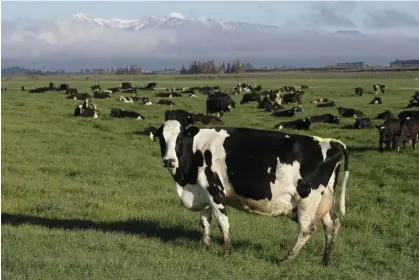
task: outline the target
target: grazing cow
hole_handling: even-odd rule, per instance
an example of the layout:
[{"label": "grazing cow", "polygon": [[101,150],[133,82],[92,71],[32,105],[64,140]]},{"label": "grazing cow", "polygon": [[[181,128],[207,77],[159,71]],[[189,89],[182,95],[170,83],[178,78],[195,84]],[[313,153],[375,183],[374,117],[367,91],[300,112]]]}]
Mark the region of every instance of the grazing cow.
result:
[{"label": "grazing cow", "polygon": [[129,118],[134,118],[138,120],[142,120],[146,118],[145,117],[138,113],[133,111],[127,111],[123,109],[113,109],[115,108],[111,109],[111,113],[110,115],[111,117],[122,118],[128,117]]},{"label": "grazing cow", "polygon": [[206,115],[202,114],[196,114],[195,117],[195,122],[201,122],[206,125],[210,124],[213,125],[224,125],[224,122],[219,118],[215,116]]},{"label": "grazing cow", "polygon": [[302,98],[303,94],[302,94],[288,93],[290,94],[285,94],[282,96],[282,100],[284,104],[293,103],[302,104]]},{"label": "grazing cow", "polygon": [[112,93],[120,92],[120,89],[117,87],[113,87],[115,88],[108,88],[107,91],[110,91]]},{"label": "grazing cow", "polygon": [[339,107],[337,108],[340,115],[344,117],[355,117],[355,116],[360,118],[361,117],[365,117],[364,113],[361,112],[361,111],[354,109],[345,108],[341,107]]},{"label": "grazing cow", "polygon": [[[332,252],[340,226],[339,218],[345,215],[345,198],[346,188],[349,177],[349,154],[345,144],[335,139],[323,139],[319,137],[300,135],[246,128],[211,128],[203,129],[193,126],[186,129],[178,121],[166,121],[159,129],[152,127],[148,128],[152,140],[159,138],[162,161],[162,165],[170,172],[176,184],[177,193],[184,207],[192,211],[200,212],[204,243],[207,248],[211,245],[210,229],[211,217],[215,217],[224,238],[224,255],[229,255],[232,247],[227,205],[252,213],[276,217],[282,215],[287,216],[298,223],[298,234],[294,245],[283,261],[289,262],[295,259],[316,229],[319,222],[323,223],[325,230],[325,248],[322,262],[326,265],[330,265]],[[345,170],[340,199],[340,215],[336,212],[334,200],[338,177],[342,164]]]},{"label": "grazing cow", "polygon": [[309,89],[309,85],[301,85],[301,89]]},{"label": "grazing cow", "polygon": [[94,91],[100,91],[101,89],[100,85],[98,84],[93,84],[95,85],[91,86],[91,90]]},{"label": "grazing cow", "polygon": [[165,112],[165,116],[164,121],[175,120],[179,122],[183,127],[188,127],[186,126],[191,125],[197,120],[195,119],[196,115],[195,114],[187,112],[187,111],[180,109],[176,110],[168,110]]},{"label": "grazing cow", "polygon": [[172,101],[163,99],[160,99],[158,102],[158,104],[163,105],[165,105],[172,106],[176,104]]},{"label": "grazing cow", "polygon": [[355,95],[358,96],[362,96],[363,94],[363,88],[361,87],[356,87],[355,90]]},{"label": "grazing cow", "polygon": [[98,118],[98,111],[95,104],[89,104],[89,100],[87,99],[81,104],[77,105],[74,111],[74,116],[89,117],[94,118]]},{"label": "grazing cow", "polygon": [[127,82],[122,82],[120,86],[121,89],[133,89],[133,87],[131,83]]},{"label": "grazing cow", "polygon": [[91,97],[91,95],[87,93],[73,93],[65,98],[68,98],[66,99],[82,100],[90,99]]},{"label": "grazing cow", "polygon": [[388,119],[381,125],[375,125],[376,128],[378,128],[379,134],[379,151],[382,152],[386,150],[390,150],[390,149],[394,150],[399,147],[398,140],[398,135],[400,135],[401,123],[402,122],[398,119]]},{"label": "grazing cow", "polygon": [[31,93],[44,93],[49,90],[48,89],[47,87],[41,87],[43,88],[38,88],[32,89],[27,92]]},{"label": "grazing cow", "polygon": [[392,119],[398,119],[390,112],[392,111],[387,110],[377,115],[376,119],[385,119],[383,120]]},{"label": "grazing cow", "polygon": [[65,91],[69,89],[69,85],[67,84],[60,84],[59,89],[61,91]]},{"label": "grazing cow", "polygon": [[336,105],[337,104],[333,101],[329,102],[318,104],[315,106],[320,108],[327,107],[335,107]]},{"label": "grazing cow", "polygon": [[134,101],[132,97],[128,97],[120,96],[118,99],[118,100],[123,102],[126,103],[134,103]]},{"label": "grazing cow", "polygon": [[340,119],[338,116],[334,116],[331,114],[322,114],[324,115],[320,115],[312,116],[310,118],[312,123],[325,123],[334,124],[338,124],[340,123]]},{"label": "grazing cow", "polygon": [[384,93],[387,88],[385,85],[381,84],[374,84],[373,87],[373,91],[376,92],[379,90],[382,93]]},{"label": "grazing cow", "polygon": [[206,103],[206,109],[207,115],[217,113],[219,113],[222,117],[225,112],[229,112],[234,108],[236,104],[228,94],[218,93],[220,94],[209,94]]},{"label": "grazing cow", "polygon": [[405,110],[407,111],[403,111],[398,114],[397,117],[402,120],[403,119],[405,119],[409,117],[410,118],[419,118],[419,111],[413,111]]},{"label": "grazing cow", "polygon": [[376,97],[378,96],[374,97],[374,99],[368,104],[382,104],[382,100],[381,97]]},{"label": "grazing cow", "polygon": [[276,111],[272,112],[271,116],[278,117],[294,117],[296,114],[296,110],[294,109],[286,109],[288,110]]},{"label": "grazing cow", "polygon": [[365,117],[361,117],[363,118],[355,118],[354,125],[353,123],[353,128],[358,129],[369,128],[373,128],[374,126],[372,122],[369,118]]},{"label": "grazing cow", "polygon": [[111,94],[109,93],[97,91],[95,91],[94,94],[94,98],[107,99],[112,98]]},{"label": "grazing cow", "polygon": [[306,118],[300,119],[292,121],[286,122],[282,122],[274,126],[275,129],[281,130],[285,128],[285,129],[304,130],[311,130],[312,128],[312,123],[310,117],[308,117]]},{"label": "grazing cow", "polygon": [[312,103],[318,104],[317,103],[329,102],[327,101],[330,101],[326,98],[316,98],[312,100]]},{"label": "grazing cow", "polygon": [[412,140],[412,147],[413,151],[415,151],[416,141],[418,141],[419,135],[419,118],[407,118],[401,121],[401,129],[399,143],[401,142],[402,144],[402,151],[406,153],[406,144],[408,140]]},{"label": "grazing cow", "polygon": [[248,93],[244,94],[242,99],[240,103],[241,104],[246,104],[250,102],[261,102],[261,95],[257,93]]}]

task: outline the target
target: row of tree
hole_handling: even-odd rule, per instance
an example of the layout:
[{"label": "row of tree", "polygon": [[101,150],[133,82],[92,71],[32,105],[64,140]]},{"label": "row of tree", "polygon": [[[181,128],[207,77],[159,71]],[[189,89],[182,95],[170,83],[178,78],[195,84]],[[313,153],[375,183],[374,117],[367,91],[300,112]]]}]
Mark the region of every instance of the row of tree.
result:
[{"label": "row of tree", "polygon": [[217,67],[212,59],[209,61],[193,61],[187,70],[183,64],[180,70],[180,74],[201,74],[234,73],[242,73],[248,70],[252,70],[255,68],[249,63],[245,63],[247,64],[242,63],[238,60],[230,63],[230,62],[227,63],[223,62]]}]

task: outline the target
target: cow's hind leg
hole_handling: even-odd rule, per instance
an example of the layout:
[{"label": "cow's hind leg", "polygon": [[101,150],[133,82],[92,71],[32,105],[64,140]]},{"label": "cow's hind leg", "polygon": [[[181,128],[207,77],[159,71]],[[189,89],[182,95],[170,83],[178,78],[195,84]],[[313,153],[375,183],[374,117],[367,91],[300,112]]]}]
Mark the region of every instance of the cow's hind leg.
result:
[{"label": "cow's hind leg", "polygon": [[211,208],[207,208],[207,209],[201,211],[200,213],[201,225],[203,229],[203,238],[205,246],[205,248],[209,248],[211,244],[210,229],[211,222],[212,218],[211,214],[212,210]]}]

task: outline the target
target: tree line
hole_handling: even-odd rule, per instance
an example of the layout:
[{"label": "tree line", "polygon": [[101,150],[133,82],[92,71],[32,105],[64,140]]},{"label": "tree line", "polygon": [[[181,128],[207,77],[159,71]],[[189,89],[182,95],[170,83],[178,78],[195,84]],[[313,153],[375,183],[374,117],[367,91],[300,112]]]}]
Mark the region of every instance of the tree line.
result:
[{"label": "tree line", "polygon": [[226,62],[228,63],[223,62],[217,67],[212,59],[208,61],[193,61],[187,69],[183,64],[180,70],[180,74],[209,74],[238,73],[242,73],[246,71],[256,69],[249,63],[242,63],[238,60],[231,62]]}]

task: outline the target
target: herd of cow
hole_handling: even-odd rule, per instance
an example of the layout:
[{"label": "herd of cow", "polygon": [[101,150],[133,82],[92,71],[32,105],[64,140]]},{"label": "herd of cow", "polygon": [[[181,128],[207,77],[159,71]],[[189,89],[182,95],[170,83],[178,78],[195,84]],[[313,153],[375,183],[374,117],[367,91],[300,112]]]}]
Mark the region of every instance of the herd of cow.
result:
[{"label": "herd of cow", "polygon": [[[349,177],[349,153],[345,144],[336,139],[279,132],[282,128],[301,129],[311,129],[313,123],[339,124],[341,116],[355,118],[354,128],[374,128],[372,121],[357,109],[337,107],[340,117],[330,114],[317,115],[289,122],[282,122],[273,127],[278,131],[246,128],[225,127],[221,119],[212,115],[217,113],[221,116],[237,107],[231,96],[244,93],[240,104],[257,102],[257,108],[270,112],[272,117],[292,117],[303,111],[304,90],[309,88],[306,84],[297,90],[292,86],[286,86],[278,90],[262,90],[262,86],[256,86],[240,83],[229,93],[224,93],[218,86],[198,87],[186,89],[168,89],[161,93],[155,92],[155,96],[179,97],[186,94],[191,97],[198,91],[206,95],[206,115],[193,113],[180,109],[166,111],[163,124],[159,128],[149,127],[143,131],[152,140],[159,139],[162,162],[162,166],[172,175],[180,201],[190,211],[199,212],[204,244],[207,248],[211,245],[210,228],[211,221],[214,216],[223,235],[225,256],[229,254],[232,248],[227,205],[247,212],[274,217],[284,215],[298,223],[299,228],[297,238],[292,248],[282,261],[293,261],[316,229],[318,224],[322,223],[325,230],[325,243],[323,261],[325,265],[330,264],[332,252],[340,226],[340,219],[345,213],[345,199],[346,187]],[[404,151],[407,141],[411,140],[413,149],[419,133],[419,111],[401,111],[396,118],[390,111],[385,111],[376,117],[385,121],[378,127],[380,138],[380,151],[398,149],[401,143]],[[66,91],[71,99],[84,99],[83,104],[77,105],[73,115],[98,118],[96,105],[89,103],[90,96],[80,94],[74,89],[61,85],[57,89]],[[91,86],[95,98],[108,98],[115,92],[135,93],[138,89],[127,83],[122,83],[119,88],[112,88],[102,91],[99,85]],[[335,208],[335,199],[339,172],[343,166],[344,176],[341,188],[339,216]],[[111,116],[144,119],[139,113],[116,109],[111,109]],[[310,101],[318,107],[336,107],[336,103],[325,98],[317,98]],[[200,128],[194,125],[197,122],[222,126],[210,128]],[[141,101],[145,105],[153,104],[147,97],[135,97],[135,101]],[[409,104],[419,104],[419,92],[416,92]],[[374,85],[373,89],[383,94],[386,87],[382,85]],[[155,90],[156,83],[151,83],[139,90]],[[382,103],[382,99],[376,96],[370,104]],[[283,104],[293,103],[297,106],[285,110]],[[134,102],[134,97],[124,98],[118,100],[125,102]],[[363,89],[358,87],[354,90],[356,95],[362,95]]]}]

